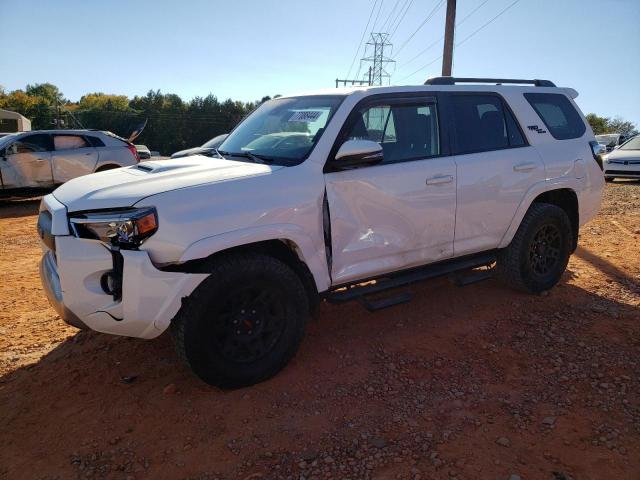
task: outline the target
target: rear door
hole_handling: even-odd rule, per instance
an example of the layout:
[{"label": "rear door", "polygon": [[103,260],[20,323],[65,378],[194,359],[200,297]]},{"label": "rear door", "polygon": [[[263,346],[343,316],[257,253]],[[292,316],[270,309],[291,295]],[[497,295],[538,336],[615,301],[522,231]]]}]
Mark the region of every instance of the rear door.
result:
[{"label": "rear door", "polygon": [[325,183],[331,223],[332,280],[335,285],[452,257],[456,201],[456,169],[454,161],[441,141],[437,100],[434,95],[408,98],[381,97],[356,107],[347,121],[336,146],[350,139],[366,139],[379,142],[383,146],[384,160],[380,164],[347,170],[340,170],[338,161],[330,159],[325,168]]},{"label": "rear door", "polygon": [[73,178],[93,172],[98,160],[98,155],[97,151],[87,140],[84,136],[75,134],[53,134],[53,140],[54,150],[52,156],[53,177],[55,184],[61,184]]},{"label": "rear door", "polygon": [[454,251],[456,256],[497,248],[527,190],[534,184],[545,179],[545,168],[537,151],[527,143],[521,128],[507,104],[499,95],[486,92],[478,93],[451,93],[447,95],[451,121],[452,139],[458,178],[457,189],[457,206]]},{"label": "rear door", "polygon": [[2,184],[4,189],[21,188],[36,188],[49,187],[53,184],[51,162],[51,137],[47,134],[29,134],[21,137],[6,147],[5,156],[0,159],[0,172],[2,176]]}]

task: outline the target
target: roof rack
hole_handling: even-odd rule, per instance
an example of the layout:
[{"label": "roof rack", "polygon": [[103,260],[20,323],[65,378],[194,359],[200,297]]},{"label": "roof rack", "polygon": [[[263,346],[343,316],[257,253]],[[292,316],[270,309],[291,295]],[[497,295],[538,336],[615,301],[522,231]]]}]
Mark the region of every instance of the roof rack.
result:
[{"label": "roof rack", "polygon": [[423,85],[454,85],[457,83],[472,83],[509,84],[522,84],[533,85],[537,87],[557,87],[554,83],[548,80],[536,79],[529,80],[523,79],[506,79],[484,78],[460,78],[454,77],[443,76],[439,77],[428,78]]}]

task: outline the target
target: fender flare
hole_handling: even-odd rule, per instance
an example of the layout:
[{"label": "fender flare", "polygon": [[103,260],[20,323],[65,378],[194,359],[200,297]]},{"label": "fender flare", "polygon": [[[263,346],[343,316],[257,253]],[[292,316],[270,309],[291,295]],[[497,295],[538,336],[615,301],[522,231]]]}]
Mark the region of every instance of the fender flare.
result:
[{"label": "fender flare", "polygon": [[499,244],[497,248],[505,248],[509,245],[529,208],[536,198],[540,195],[546,192],[555,190],[566,189],[572,190],[576,194],[581,191],[585,179],[568,178],[564,177],[550,180],[544,180],[533,185],[529,188],[518,207],[510,224]]},{"label": "fender flare", "polygon": [[331,283],[327,266],[323,239],[314,239],[305,232],[302,227],[292,224],[272,224],[237,230],[201,239],[193,243],[185,250],[180,259],[179,263],[206,258],[211,255],[231,248],[269,240],[279,240],[288,241],[294,244],[296,248],[296,253],[302,262],[306,264],[314,279],[318,293],[327,290]]}]

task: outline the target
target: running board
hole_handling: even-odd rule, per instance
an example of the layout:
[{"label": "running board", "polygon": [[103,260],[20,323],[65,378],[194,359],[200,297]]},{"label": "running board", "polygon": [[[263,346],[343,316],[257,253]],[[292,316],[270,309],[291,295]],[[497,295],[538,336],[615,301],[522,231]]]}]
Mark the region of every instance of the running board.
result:
[{"label": "running board", "polygon": [[372,312],[393,306],[410,302],[414,295],[410,292],[406,291],[395,295],[392,295],[380,298],[360,297],[360,301],[368,311]]},{"label": "running board", "polygon": [[456,272],[449,274],[449,279],[455,286],[462,287],[477,283],[482,281],[487,280],[493,277],[493,269],[485,269],[487,270],[472,271],[468,273],[460,272]]},{"label": "running board", "polygon": [[[341,303],[365,296],[408,285],[432,278],[448,275],[454,272],[476,268],[489,265],[496,261],[496,252],[492,252],[471,256],[467,256],[394,273],[381,277],[364,280],[358,284],[347,285],[330,290],[325,297],[330,303]],[[376,283],[362,283],[372,281]]]}]

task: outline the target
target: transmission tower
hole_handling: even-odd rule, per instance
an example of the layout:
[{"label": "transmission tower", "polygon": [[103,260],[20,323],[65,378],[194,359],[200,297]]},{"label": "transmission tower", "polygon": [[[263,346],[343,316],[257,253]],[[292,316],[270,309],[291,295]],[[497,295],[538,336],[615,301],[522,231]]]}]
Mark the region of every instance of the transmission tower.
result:
[{"label": "transmission tower", "polygon": [[[336,88],[340,85],[360,85],[379,86],[383,85],[384,79],[390,80],[390,75],[387,71],[385,66],[390,63],[395,63],[395,61],[384,55],[391,51],[392,45],[389,41],[389,33],[371,33],[371,38],[365,45],[365,56],[360,59],[360,67],[357,72],[354,79],[341,79],[335,78]],[[358,78],[359,73],[363,70],[363,65],[365,72],[361,78]],[[367,56],[367,52],[372,54]]]},{"label": "transmission tower", "polygon": [[388,33],[382,33],[371,33],[371,38],[365,45],[372,48],[372,55],[363,57],[360,62],[367,62],[371,63],[371,85],[383,85],[384,79],[387,79],[387,84],[389,82],[391,74],[387,72],[386,65],[391,63],[395,63],[395,61],[385,55],[385,49],[388,54],[391,50],[392,45],[389,40],[390,34]]}]

